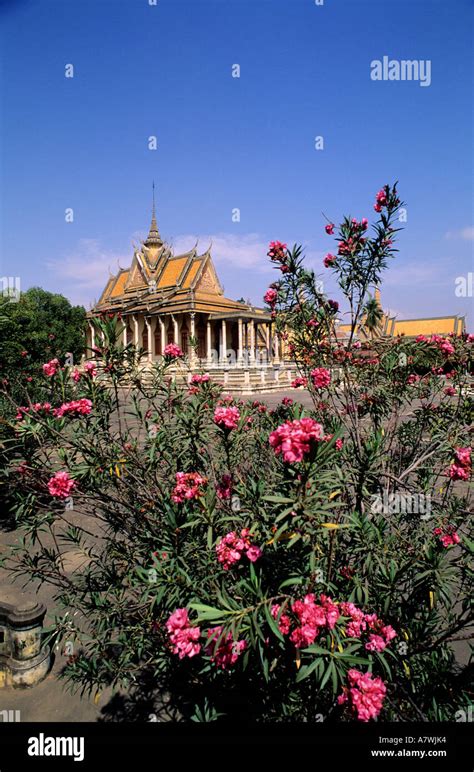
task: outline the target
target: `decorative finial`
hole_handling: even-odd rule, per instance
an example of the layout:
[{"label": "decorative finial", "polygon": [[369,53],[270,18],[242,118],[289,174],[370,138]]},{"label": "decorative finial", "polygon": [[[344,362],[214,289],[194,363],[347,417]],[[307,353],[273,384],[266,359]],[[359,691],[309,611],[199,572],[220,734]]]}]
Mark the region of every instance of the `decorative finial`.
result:
[{"label": "decorative finial", "polygon": [[147,246],[161,246],[163,242],[162,241],[159,232],[156,220],[155,199],[155,184],[153,179],[152,186],[152,219],[149,233],[147,238],[144,243]]}]

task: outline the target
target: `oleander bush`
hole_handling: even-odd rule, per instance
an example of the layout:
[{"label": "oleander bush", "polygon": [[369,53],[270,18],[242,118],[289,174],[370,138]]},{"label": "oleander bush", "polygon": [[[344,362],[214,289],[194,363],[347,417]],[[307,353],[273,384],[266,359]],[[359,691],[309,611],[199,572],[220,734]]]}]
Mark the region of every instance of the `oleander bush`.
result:
[{"label": "oleander bush", "polygon": [[[175,381],[176,364],[185,365],[180,349],[172,344],[147,376],[136,366],[143,351],[121,346],[115,318],[96,318],[96,358],[79,367],[63,366],[56,357],[42,366],[42,400],[17,404],[9,425],[11,447],[5,469],[23,542],[4,563],[19,577],[54,585],[58,609],[50,640],[68,655],[63,674],[70,688],[99,694],[108,685],[131,693],[139,705],[140,693],[160,695],[161,714],[185,720],[324,721],[452,720],[472,703],[470,663],[455,660],[453,644],[472,638],[472,530],[469,522],[472,406],[468,387],[473,335],[388,340],[376,334],[380,318],[370,295],[394,254],[400,203],[395,185],[377,193],[375,225],[345,217],[338,229],[336,254],[325,257],[325,269],[334,271],[348,306],[349,336],[337,337],[338,304],[324,295],[313,272],[305,270],[302,249],[272,241],[268,255],[281,275],[264,296],[299,371],[294,385],[309,389],[314,401],[311,411],[285,397],[274,411],[257,400],[239,401],[225,394],[207,374],[193,375],[186,390]],[[336,227],[328,222],[325,232],[333,236]],[[5,387],[3,399],[15,403]]]}]

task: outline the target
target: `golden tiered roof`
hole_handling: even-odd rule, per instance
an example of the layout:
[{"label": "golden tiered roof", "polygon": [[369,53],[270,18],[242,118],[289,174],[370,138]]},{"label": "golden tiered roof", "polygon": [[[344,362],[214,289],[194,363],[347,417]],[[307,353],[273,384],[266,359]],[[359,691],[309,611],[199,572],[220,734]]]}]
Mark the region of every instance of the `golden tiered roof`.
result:
[{"label": "golden tiered roof", "polygon": [[129,313],[176,313],[194,311],[214,315],[242,315],[270,319],[270,315],[263,310],[225,297],[211,257],[210,246],[203,254],[198,254],[196,244],[189,252],[175,256],[172,250],[161,238],[156,220],[154,204],[149,234],[139,247],[135,248],[131,266],[127,269],[120,269],[117,275],[110,277],[92,314],[103,311]]},{"label": "golden tiered roof", "polygon": [[[426,335],[430,335],[434,334],[445,335],[452,333],[459,335],[465,331],[465,317],[457,315],[436,317],[430,317],[415,319],[399,319],[384,312],[378,333],[381,336],[395,337],[402,335],[409,337],[415,337],[421,334]],[[349,336],[351,329],[350,324],[340,324],[337,329],[338,337]],[[370,333],[363,327],[363,320],[357,332],[359,338],[370,338]],[[380,292],[377,288],[375,291],[375,298],[380,306]]]}]

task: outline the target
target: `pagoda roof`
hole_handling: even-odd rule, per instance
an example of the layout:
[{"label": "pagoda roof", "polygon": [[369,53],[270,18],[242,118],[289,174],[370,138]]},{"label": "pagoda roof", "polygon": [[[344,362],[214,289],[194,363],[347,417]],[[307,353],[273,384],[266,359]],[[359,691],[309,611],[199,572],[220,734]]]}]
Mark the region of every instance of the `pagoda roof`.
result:
[{"label": "pagoda roof", "polygon": [[271,319],[269,312],[225,297],[211,257],[210,248],[198,255],[197,245],[183,254],[175,255],[171,247],[162,240],[157,227],[154,207],[149,236],[135,249],[131,265],[128,269],[122,269],[114,276],[110,276],[97,304],[90,312],[91,317],[103,311],[131,314],[140,312],[150,314],[156,313],[165,314],[194,311],[207,313],[214,318],[224,318],[230,316],[258,317],[266,321]]}]

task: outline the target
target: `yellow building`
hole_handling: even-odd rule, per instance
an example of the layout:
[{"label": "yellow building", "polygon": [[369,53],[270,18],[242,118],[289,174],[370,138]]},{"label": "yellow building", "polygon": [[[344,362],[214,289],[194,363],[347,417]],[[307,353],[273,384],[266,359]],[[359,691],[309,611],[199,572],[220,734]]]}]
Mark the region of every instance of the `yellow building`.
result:
[{"label": "yellow building", "polygon": [[[395,337],[400,336],[415,337],[421,334],[429,336],[433,334],[446,335],[453,333],[458,336],[465,331],[465,317],[456,315],[413,319],[399,319],[382,311],[380,323],[374,333],[364,326],[364,319],[355,334],[360,341],[369,340],[374,337]],[[343,339],[350,334],[351,326],[347,324],[340,324],[337,328],[338,337]],[[381,307],[380,291],[377,287],[375,291],[375,298]]]},{"label": "yellow building", "polygon": [[[121,313],[123,326],[123,344],[133,343],[147,351],[144,364],[151,363],[161,357],[166,345],[176,343],[188,358],[191,367],[202,365],[209,367],[263,367],[281,363],[281,346],[268,311],[225,297],[212,260],[210,249],[199,255],[196,246],[185,254],[175,255],[170,247],[162,240],[158,229],[154,205],[149,235],[134,252],[130,268],[120,270],[117,275],[110,277],[100,299],[88,316],[96,316],[102,312]],[[94,328],[90,322],[88,334],[88,348],[94,346]]]}]

